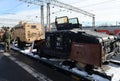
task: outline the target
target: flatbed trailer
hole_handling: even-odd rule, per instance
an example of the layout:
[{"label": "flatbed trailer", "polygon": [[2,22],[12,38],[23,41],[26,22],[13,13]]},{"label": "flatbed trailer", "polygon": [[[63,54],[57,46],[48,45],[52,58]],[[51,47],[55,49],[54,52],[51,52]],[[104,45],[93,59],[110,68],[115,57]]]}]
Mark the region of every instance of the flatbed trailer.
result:
[{"label": "flatbed trailer", "polygon": [[[100,67],[100,70],[96,70],[94,69],[92,73],[94,74],[89,74],[85,71],[78,69],[79,68],[64,65],[61,63],[65,60],[63,59],[50,59],[43,57],[40,58],[36,53],[36,49],[33,49],[31,53],[31,49],[30,51],[31,46],[30,48],[23,50],[20,49],[12,45],[11,46],[12,50],[19,52],[22,54],[26,55],[38,60],[43,63],[46,64],[51,67],[55,69],[64,73],[66,73],[70,75],[73,75],[79,78],[80,80],[81,81],[119,81],[120,79],[119,77],[120,73],[118,72],[120,69],[119,67],[120,61],[115,60],[111,60],[107,61],[110,63],[104,65],[102,69]],[[114,72],[116,71],[119,73]]]}]

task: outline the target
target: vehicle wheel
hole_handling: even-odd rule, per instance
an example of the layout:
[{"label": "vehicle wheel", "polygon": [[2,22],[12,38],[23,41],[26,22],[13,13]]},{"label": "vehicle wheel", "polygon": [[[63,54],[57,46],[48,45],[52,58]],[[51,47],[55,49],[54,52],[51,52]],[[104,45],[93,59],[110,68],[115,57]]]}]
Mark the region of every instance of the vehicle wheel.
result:
[{"label": "vehicle wheel", "polygon": [[93,70],[94,66],[92,65],[87,64],[85,67],[85,71],[89,74],[91,74],[89,75],[93,74]]},{"label": "vehicle wheel", "polygon": [[15,39],[17,40],[17,46],[19,49],[20,45],[20,39],[19,38]]},{"label": "vehicle wheel", "polygon": [[25,47],[25,43],[20,41],[20,49],[24,50]]},{"label": "vehicle wheel", "polygon": [[82,63],[78,62],[77,61],[76,66],[77,68],[81,70],[84,70],[87,64]]},{"label": "vehicle wheel", "polygon": [[44,57],[44,53],[43,48],[44,50],[45,45],[46,44],[42,43],[37,47],[37,52],[40,57]]},{"label": "vehicle wheel", "polygon": [[23,44],[20,40],[20,38],[17,38],[17,40],[18,48],[23,49],[23,47],[24,49]]},{"label": "vehicle wheel", "polygon": [[37,52],[39,56],[39,57],[43,57],[44,53],[41,48],[37,48]]}]

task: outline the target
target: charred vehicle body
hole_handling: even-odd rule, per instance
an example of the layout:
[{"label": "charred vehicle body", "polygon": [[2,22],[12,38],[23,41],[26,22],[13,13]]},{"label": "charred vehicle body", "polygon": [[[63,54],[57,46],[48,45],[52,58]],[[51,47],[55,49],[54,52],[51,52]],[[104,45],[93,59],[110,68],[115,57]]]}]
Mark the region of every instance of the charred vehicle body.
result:
[{"label": "charred vehicle body", "polygon": [[55,23],[57,28],[57,31],[53,31],[47,32],[45,34],[45,41],[41,42],[42,43],[38,46],[37,51],[38,52],[40,57],[54,58],[58,59],[62,59],[66,60],[62,63],[65,64],[69,64],[67,63],[73,64],[76,66],[84,68],[90,67],[92,69],[95,67],[100,67],[104,64],[103,63],[110,59],[119,52],[119,48],[117,44],[117,40],[115,36],[108,35],[106,34],[102,34],[95,31],[85,30],[81,30],[82,25],[80,24],[79,23],[78,18],[67,19],[69,18],[66,16],[64,17],[60,17],[55,19]]}]

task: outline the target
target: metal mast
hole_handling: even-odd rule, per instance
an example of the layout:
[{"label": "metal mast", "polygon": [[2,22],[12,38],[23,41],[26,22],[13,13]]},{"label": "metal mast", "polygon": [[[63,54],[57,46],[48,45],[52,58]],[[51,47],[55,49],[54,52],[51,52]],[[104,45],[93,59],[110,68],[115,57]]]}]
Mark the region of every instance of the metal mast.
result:
[{"label": "metal mast", "polygon": [[46,31],[50,31],[50,3],[47,3],[47,25],[48,29],[47,27],[48,30]]},{"label": "metal mast", "polygon": [[41,26],[44,30],[44,7],[42,2],[41,9]]}]

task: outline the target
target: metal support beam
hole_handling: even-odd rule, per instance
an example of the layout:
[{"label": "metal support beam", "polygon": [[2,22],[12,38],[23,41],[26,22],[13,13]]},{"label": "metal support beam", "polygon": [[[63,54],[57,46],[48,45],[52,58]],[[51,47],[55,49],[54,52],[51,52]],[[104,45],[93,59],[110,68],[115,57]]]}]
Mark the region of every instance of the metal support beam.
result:
[{"label": "metal support beam", "polygon": [[41,5],[41,2],[45,3],[49,3],[49,4],[57,6],[63,8],[73,11],[86,15],[90,17],[94,17],[96,15],[93,14],[78,8],[68,4],[66,4],[57,0],[21,0],[19,1],[23,1],[28,3],[37,5]]},{"label": "metal support beam", "polygon": [[[57,0],[46,0],[46,4],[48,2],[50,2],[51,5],[53,5],[63,8],[73,11],[83,14],[88,16],[92,17],[96,16],[93,14],[78,8],[68,4],[66,4]],[[45,2],[45,1],[44,0],[44,2]]]},{"label": "metal support beam", "polygon": [[47,28],[48,30],[46,31],[50,31],[50,3],[47,3]]},{"label": "metal support beam", "polygon": [[92,26],[95,27],[95,17],[96,16],[92,17]]},{"label": "metal support beam", "polygon": [[43,5],[41,5],[41,26],[44,30],[44,12]]}]

